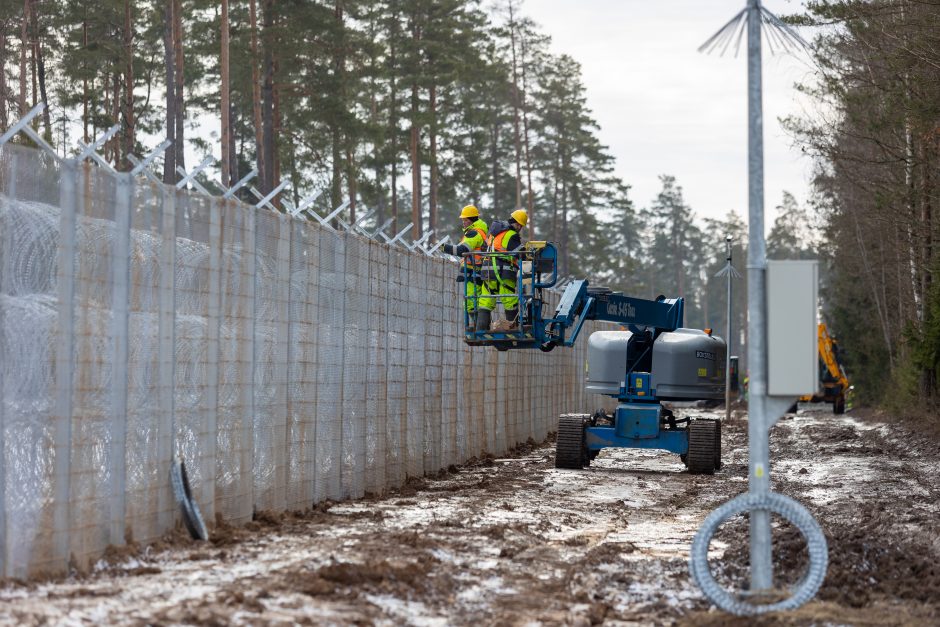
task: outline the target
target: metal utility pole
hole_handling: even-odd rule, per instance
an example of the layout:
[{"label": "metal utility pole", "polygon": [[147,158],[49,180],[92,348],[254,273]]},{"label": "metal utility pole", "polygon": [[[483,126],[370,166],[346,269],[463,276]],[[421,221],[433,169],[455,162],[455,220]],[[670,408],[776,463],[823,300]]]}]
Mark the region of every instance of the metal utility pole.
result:
[{"label": "metal utility pole", "polygon": [[[750,457],[749,462],[749,488],[752,493],[763,494],[769,492],[769,431],[764,410],[767,393],[766,364],[766,308],[766,246],[764,234],[764,186],[761,51],[761,16],[759,0],[748,0],[747,12],[748,106],[749,245],[747,265],[748,291],[748,341],[747,352],[749,373],[748,404]],[[772,567],[770,511],[754,510],[750,517],[750,539],[751,590],[766,590],[772,587]]]},{"label": "metal utility pole", "polygon": [[[736,50],[745,30],[747,34],[748,104],[748,155],[749,227],[747,268],[748,292],[748,332],[747,361],[749,377],[748,396],[749,490],[720,506],[707,517],[692,543],[690,569],[696,582],[710,600],[723,609],[738,615],[750,615],[798,607],[813,597],[824,579],[827,562],[827,547],[824,534],[808,510],[793,499],[770,491],[769,430],[793,400],[787,393],[768,394],[767,315],[767,264],[764,231],[764,183],[761,53],[763,27],[768,29],[768,45],[772,54],[774,45],[795,49],[808,46],[791,28],[761,6],[760,0],[747,0],[747,5],[699,49],[704,52],[725,51],[733,44]],[[779,514],[798,528],[806,540],[810,558],[809,572],[786,600],[764,604],[753,604],[723,589],[715,580],[708,566],[708,546],[719,526],[725,521],[744,512],[749,512],[751,582],[746,597],[766,592],[773,588],[771,513]],[[728,272],[729,308],[731,300],[731,276]],[[729,240],[728,267],[731,261]]]},{"label": "metal utility pole", "polygon": [[740,274],[732,264],[732,243],[733,239],[730,235],[726,235],[726,249],[727,254],[725,266],[714,277],[727,277],[726,337],[726,345],[728,349],[726,353],[725,376],[725,420],[730,422],[730,404],[731,388],[730,377],[732,322],[732,279],[742,278]]}]

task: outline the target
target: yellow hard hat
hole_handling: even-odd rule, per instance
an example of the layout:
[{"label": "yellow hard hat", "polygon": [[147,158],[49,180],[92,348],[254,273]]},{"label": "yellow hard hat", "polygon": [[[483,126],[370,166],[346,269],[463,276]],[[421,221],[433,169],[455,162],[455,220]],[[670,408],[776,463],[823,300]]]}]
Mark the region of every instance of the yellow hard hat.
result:
[{"label": "yellow hard hat", "polygon": [[462,219],[473,218],[478,218],[480,214],[478,210],[475,206],[471,205],[467,205],[462,209],[459,217]]},{"label": "yellow hard hat", "polygon": [[511,213],[512,219],[522,226],[526,226],[528,218],[527,212],[523,209],[517,209]]}]

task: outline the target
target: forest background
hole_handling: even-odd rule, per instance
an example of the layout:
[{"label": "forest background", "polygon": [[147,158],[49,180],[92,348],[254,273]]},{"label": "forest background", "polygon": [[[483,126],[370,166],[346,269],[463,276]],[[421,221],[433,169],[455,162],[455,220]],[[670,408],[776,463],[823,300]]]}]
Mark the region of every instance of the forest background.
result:
[{"label": "forest background", "polygon": [[[630,194],[630,183],[614,175],[613,160],[589,111],[579,63],[568,55],[550,53],[550,37],[526,16],[521,0],[332,0],[0,0],[0,128],[6,128],[39,101],[48,105],[35,126],[64,155],[118,122],[122,128],[100,151],[117,169],[130,169],[129,154],[142,154],[165,137],[175,141],[161,161],[163,180],[174,184],[192,152],[220,155],[214,173],[229,185],[257,167],[259,189],[266,194],[286,179],[291,202],[322,190],[314,209],[324,213],[348,200],[350,220],[374,209],[373,225],[391,220],[391,233],[411,222],[415,240],[427,231],[459,237],[455,215],[464,204],[475,203],[489,222],[523,206],[531,214],[528,238],[555,241],[561,248],[560,272],[641,297],[684,296],[687,326],[725,330],[726,282],[714,276],[726,261],[726,236],[732,237],[735,265],[744,273],[747,231],[743,208],[720,219],[699,219],[684,199],[680,182],[664,172],[659,194],[640,208]],[[936,244],[940,138],[940,6],[932,0],[808,1],[801,13],[787,17],[812,41],[813,82],[796,86],[819,104],[812,116],[785,120],[795,142],[815,159],[812,194],[804,207],[789,193],[767,202],[775,219],[767,239],[770,259],[822,259],[822,316],[839,340],[860,400],[935,412],[940,361],[940,286],[932,280],[939,262]],[[744,356],[746,284],[736,282],[731,352]],[[207,115],[221,119],[221,133],[205,134],[198,122]]]}]

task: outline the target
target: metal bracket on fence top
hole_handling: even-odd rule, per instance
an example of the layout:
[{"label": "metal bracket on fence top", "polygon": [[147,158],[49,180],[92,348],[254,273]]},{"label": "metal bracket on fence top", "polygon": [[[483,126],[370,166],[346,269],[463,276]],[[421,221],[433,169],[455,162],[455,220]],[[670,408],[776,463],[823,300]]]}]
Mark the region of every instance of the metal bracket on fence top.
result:
[{"label": "metal bracket on fence top", "polygon": [[434,230],[432,229],[424,233],[420,239],[412,241],[412,244],[406,246],[409,250],[413,252],[417,249],[419,249],[426,254],[427,254],[423,247],[424,242],[433,234]]},{"label": "metal bracket on fence top", "polygon": [[21,131],[25,131],[31,121],[43,111],[44,107],[43,103],[39,103],[18,121],[3,133],[0,137],[0,145],[4,144]]},{"label": "metal bracket on fence top", "polygon": [[[389,246],[392,246],[399,243],[400,238],[402,237],[409,231],[414,227],[414,223],[410,223],[396,234],[393,238],[388,238],[382,231],[381,235]],[[403,247],[407,248],[407,244],[401,243]]]},{"label": "metal bracket on fence top", "polygon": [[109,172],[114,173],[115,169],[102,157],[98,154],[97,150],[116,134],[121,128],[121,124],[115,124],[106,131],[93,142],[89,145],[80,140],[77,142],[81,150],[76,159],[79,163],[90,157]]},{"label": "metal bracket on fence top", "polygon": [[278,186],[260,200],[256,205],[257,208],[267,207],[273,210],[277,209],[269,202],[274,199],[282,190],[286,188],[289,182],[285,180],[281,182]]},{"label": "metal bracket on fence top", "polygon": [[348,199],[324,218],[324,222],[329,222],[335,218],[343,211],[349,206],[350,202]]},{"label": "metal bracket on fence top", "polygon": [[299,204],[295,207],[291,205],[287,208],[291,216],[307,219],[307,216],[303,213],[312,214],[308,210],[322,194],[323,190],[312,194],[301,200]]},{"label": "metal bracket on fence top", "polygon": [[387,238],[385,235],[385,230],[391,225],[395,218],[388,218],[382,225],[375,229],[375,231],[368,236],[373,239],[378,239],[380,236],[385,237],[387,242]]},{"label": "metal bracket on fence top", "polygon": [[[243,187],[253,178],[258,174],[257,168],[253,168],[250,172],[243,177],[231,187],[227,189],[223,194],[223,198],[231,198],[237,191]],[[224,184],[223,185],[223,189],[225,189]]]},{"label": "metal bracket on fence top", "polygon": [[0,146],[2,146],[18,133],[22,132],[25,134],[46,152],[50,154],[57,161],[61,161],[54,148],[47,143],[40,135],[29,126],[30,122],[45,109],[44,103],[38,103],[23,117],[0,136]]},{"label": "metal bracket on fence top", "polygon": [[206,156],[192,172],[187,173],[182,166],[177,166],[176,171],[184,177],[176,185],[176,189],[184,189],[186,185],[191,183],[197,190],[208,196],[214,196],[209,192],[194,178],[213,162],[212,156]]},{"label": "metal bracket on fence top", "polygon": [[[443,238],[437,241],[435,245],[427,251],[429,255],[433,255],[437,252],[439,248],[446,244],[450,242],[450,235],[448,235]],[[446,255],[446,253],[441,252],[440,255]]]},{"label": "metal bracket on fence top", "polygon": [[127,159],[135,166],[132,172],[136,174],[142,173],[152,182],[162,184],[162,182],[142,160],[133,154],[128,154]]},{"label": "metal bracket on fence top", "polygon": [[[321,225],[334,232],[338,232],[328,223],[338,216],[349,205],[349,201],[347,200],[343,202],[343,203],[324,218],[322,218],[314,211],[311,210],[307,212],[316,218]],[[343,220],[338,220],[342,224],[346,224]]]},{"label": "metal bracket on fence top", "polygon": [[370,218],[376,213],[376,209],[370,209],[366,212],[353,223],[352,228],[356,230],[359,234],[364,236],[371,239],[371,235],[365,229],[362,225],[364,221]]},{"label": "metal bracket on fence top", "polygon": [[142,159],[140,159],[134,155],[129,153],[127,158],[134,166],[130,174],[137,175],[142,173],[152,181],[159,183],[161,182],[153,173],[150,169],[149,166],[159,155],[172,145],[173,141],[169,139],[166,139],[155,148]]}]

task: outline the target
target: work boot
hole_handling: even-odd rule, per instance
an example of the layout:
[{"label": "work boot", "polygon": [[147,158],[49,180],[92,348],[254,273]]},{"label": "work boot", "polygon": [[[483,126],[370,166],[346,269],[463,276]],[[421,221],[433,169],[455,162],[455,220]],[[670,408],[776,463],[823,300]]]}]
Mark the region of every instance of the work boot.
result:
[{"label": "work boot", "polygon": [[476,321],[476,332],[487,332],[490,330],[491,316],[491,311],[486,309],[481,309],[477,312]]},{"label": "work boot", "polygon": [[514,327],[518,326],[519,322],[517,319],[519,311],[517,307],[512,309],[505,309],[506,320]]}]

